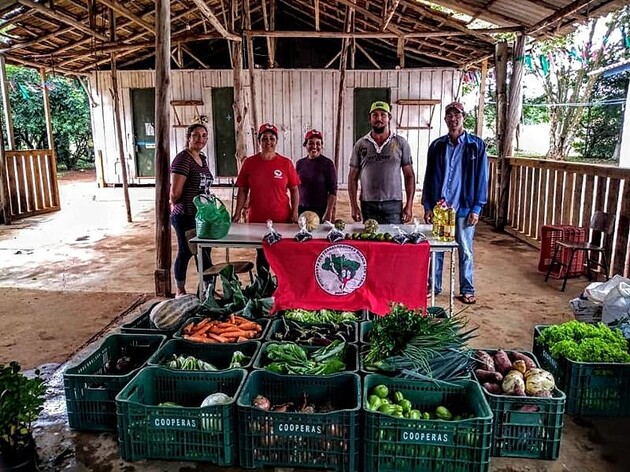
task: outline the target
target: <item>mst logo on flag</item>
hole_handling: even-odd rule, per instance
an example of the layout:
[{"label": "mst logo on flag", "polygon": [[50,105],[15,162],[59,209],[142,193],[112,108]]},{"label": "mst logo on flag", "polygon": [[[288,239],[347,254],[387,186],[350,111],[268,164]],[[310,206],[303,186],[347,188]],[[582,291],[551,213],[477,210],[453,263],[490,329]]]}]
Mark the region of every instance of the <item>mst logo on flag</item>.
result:
[{"label": "mst logo on flag", "polygon": [[355,247],[343,244],[326,247],[319,255],[315,263],[315,277],[319,286],[326,292],[333,295],[346,295],[351,293],[365,284],[367,268],[366,259],[362,252]]}]

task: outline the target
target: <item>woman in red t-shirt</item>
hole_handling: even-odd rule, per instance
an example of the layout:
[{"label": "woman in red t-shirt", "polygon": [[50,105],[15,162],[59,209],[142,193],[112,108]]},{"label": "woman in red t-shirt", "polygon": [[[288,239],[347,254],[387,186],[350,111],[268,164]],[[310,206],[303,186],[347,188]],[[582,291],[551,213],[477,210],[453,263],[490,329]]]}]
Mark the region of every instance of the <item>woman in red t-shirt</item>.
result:
[{"label": "woman in red t-shirt", "polygon": [[[299,195],[298,186],[300,182],[292,160],[276,152],[278,133],[277,127],[266,122],[259,128],[258,139],[260,146],[260,152],[245,159],[237,177],[236,185],[238,189],[236,210],[233,216],[233,222],[240,222],[249,195],[249,207],[247,213],[247,222],[254,223],[264,223],[268,220],[279,223],[297,222],[298,217]],[[263,254],[259,249],[257,256],[257,266],[267,265]]]}]

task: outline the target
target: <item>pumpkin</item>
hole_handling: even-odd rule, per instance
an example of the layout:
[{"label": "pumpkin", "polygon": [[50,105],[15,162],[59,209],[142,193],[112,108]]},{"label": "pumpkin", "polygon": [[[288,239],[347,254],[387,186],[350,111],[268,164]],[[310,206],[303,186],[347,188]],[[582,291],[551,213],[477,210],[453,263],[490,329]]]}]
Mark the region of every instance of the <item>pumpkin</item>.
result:
[{"label": "pumpkin", "polygon": [[366,232],[371,233],[376,233],[378,229],[378,223],[376,220],[372,219],[366,219],[364,223],[364,228]]},{"label": "pumpkin", "polygon": [[195,313],[200,305],[198,298],[192,294],[188,294],[181,297],[162,301],[153,307],[149,314],[149,318],[151,322],[157,329],[166,330],[175,330],[188,318]]},{"label": "pumpkin", "polygon": [[306,226],[307,231],[312,231],[318,227],[320,223],[320,218],[315,212],[311,211],[304,211],[300,216],[300,218],[304,218]]}]

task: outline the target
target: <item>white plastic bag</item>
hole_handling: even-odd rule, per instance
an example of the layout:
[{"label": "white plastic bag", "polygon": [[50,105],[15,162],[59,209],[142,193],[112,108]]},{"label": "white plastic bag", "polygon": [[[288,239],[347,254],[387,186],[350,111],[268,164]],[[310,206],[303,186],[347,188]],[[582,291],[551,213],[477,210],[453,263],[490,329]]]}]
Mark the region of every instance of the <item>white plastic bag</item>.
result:
[{"label": "white plastic bag", "polygon": [[606,282],[595,282],[588,285],[584,291],[584,295],[587,299],[596,304],[603,305],[606,298],[611,290],[623,282],[624,283],[630,285],[630,279],[624,277],[620,275],[616,275]]},{"label": "white plastic bag", "polygon": [[604,299],[602,311],[602,322],[608,324],[615,321],[619,318],[622,318],[630,313],[630,281],[626,279],[622,281],[610,290]]}]

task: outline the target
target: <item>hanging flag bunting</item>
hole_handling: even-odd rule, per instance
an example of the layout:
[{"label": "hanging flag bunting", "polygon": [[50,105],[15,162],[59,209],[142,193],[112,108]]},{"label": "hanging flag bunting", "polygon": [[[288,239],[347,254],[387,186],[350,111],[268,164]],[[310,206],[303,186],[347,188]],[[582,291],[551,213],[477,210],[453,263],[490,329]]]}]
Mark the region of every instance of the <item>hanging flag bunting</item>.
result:
[{"label": "hanging flag bunting", "polygon": [[541,55],[539,56],[539,60],[544,76],[548,75],[549,71],[549,63],[548,59],[546,55]]}]

